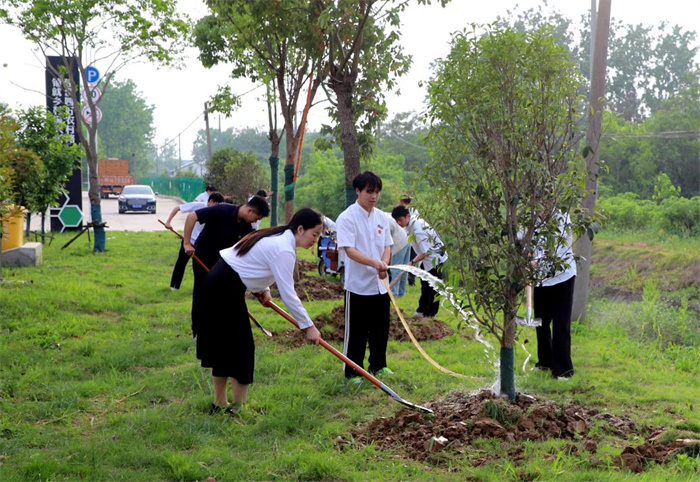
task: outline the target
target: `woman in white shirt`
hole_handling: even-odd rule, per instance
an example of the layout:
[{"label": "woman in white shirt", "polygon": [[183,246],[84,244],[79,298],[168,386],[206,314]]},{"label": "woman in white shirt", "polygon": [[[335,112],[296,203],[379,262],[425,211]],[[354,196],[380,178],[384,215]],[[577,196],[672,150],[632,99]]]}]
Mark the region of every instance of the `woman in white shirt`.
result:
[{"label": "woman in white shirt", "polygon": [[[275,283],[284,302],[309,340],[318,343],[320,335],[295,292],[293,275],[296,258],[296,247],[309,248],[315,244],[323,228],[321,215],[313,209],[303,208],[294,215],[288,224],[252,232],[232,247],[220,251],[221,258],[206,277],[204,293],[207,317],[197,337],[197,356],[203,367],[212,368],[212,378],[214,389],[214,401],[211,406],[210,414],[225,411],[234,414],[246,404],[249,385],[253,382],[255,347],[245,299],[246,289],[258,296],[262,305],[271,299],[269,285]],[[230,377],[233,391],[233,407],[229,406],[227,395],[227,381]]]},{"label": "woman in white shirt", "polygon": [[542,324],[536,328],[538,344],[538,360],[535,367],[546,370],[551,370],[552,375],[557,378],[563,377],[568,378],[574,375],[574,368],[571,356],[571,317],[575,282],[577,271],[572,247],[571,222],[568,214],[556,213],[560,232],[554,256],[560,261],[560,265],[556,269],[552,266],[548,266],[542,261],[545,256],[544,247],[538,246],[535,253],[542,279],[534,289],[534,316],[542,319]]}]

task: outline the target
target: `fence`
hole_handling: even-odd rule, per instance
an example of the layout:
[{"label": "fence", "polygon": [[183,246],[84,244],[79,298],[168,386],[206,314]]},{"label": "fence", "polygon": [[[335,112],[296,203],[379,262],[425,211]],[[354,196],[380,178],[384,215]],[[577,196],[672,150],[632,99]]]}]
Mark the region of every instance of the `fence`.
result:
[{"label": "fence", "polygon": [[141,184],[147,184],[151,186],[154,191],[162,195],[174,196],[182,199],[186,202],[192,202],[196,196],[204,191],[205,187],[205,181],[201,178],[171,177],[158,177],[146,176],[137,181]]}]

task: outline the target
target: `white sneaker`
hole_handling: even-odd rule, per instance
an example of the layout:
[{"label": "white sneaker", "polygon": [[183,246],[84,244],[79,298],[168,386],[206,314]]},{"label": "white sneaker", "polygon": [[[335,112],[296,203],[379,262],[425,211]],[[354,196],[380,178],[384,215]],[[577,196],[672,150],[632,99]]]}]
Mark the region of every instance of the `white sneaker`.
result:
[{"label": "white sneaker", "polygon": [[413,316],[413,318],[422,318],[424,317],[423,313],[416,311]]}]

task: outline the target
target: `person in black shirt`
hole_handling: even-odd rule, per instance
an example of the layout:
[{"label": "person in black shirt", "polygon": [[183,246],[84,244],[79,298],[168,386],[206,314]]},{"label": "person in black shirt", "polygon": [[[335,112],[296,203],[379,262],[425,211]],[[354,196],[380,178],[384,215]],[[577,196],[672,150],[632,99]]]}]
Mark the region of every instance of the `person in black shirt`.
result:
[{"label": "person in black shirt", "polygon": [[[253,196],[246,204],[239,206],[222,203],[201,209],[189,214],[185,222],[183,238],[187,241],[183,243],[184,251],[189,255],[195,254],[204,265],[211,269],[220,258],[220,251],[235,244],[243,237],[252,231],[251,224],[269,215],[269,206],[266,200],[258,196]],[[207,271],[197,263],[193,263],[194,284],[193,289],[192,314],[192,334],[196,338],[201,309],[198,304],[201,298],[201,291]],[[197,221],[205,226],[197,238],[194,246],[189,242],[192,229]]]}]

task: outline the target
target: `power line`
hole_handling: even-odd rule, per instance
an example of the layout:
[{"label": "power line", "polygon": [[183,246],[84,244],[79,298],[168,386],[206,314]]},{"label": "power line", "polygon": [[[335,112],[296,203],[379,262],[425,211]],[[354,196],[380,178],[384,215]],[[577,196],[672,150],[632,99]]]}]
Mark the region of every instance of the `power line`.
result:
[{"label": "power line", "polygon": [[411,146],[425,150],[429,150],[429,148],[423,145],[416,144],[406,140],[399,136],[390,132],[384,132],[386,136],[394,138],[407,144]]},{"label": "power line", "polygon": [[700,136],[700,130],[690,130],[688,131],[668,131],[655,133],[645,134],[605,134],[600,137],[604,138],[651,138],[682,138],[686,137],[690,138]]},{"label": "power line", "polygon": [[[161,148],[164,148],[171,144],[176,139],[191,127],[197,120],[202,113],[198,113],[192,121],[186,127],[173,137],[162,145]],[[240,98],[252,92],[266,85],[262,83],[238,96]]]}]

